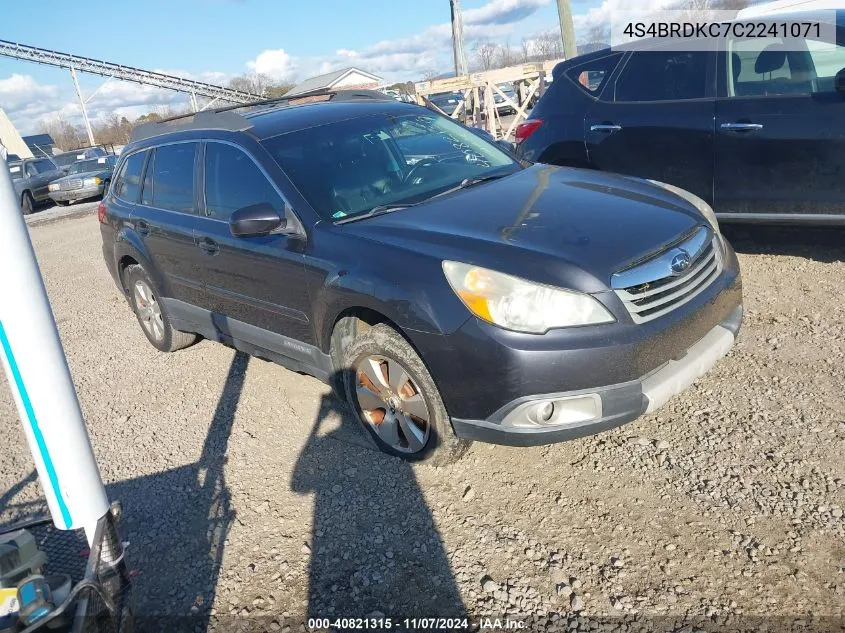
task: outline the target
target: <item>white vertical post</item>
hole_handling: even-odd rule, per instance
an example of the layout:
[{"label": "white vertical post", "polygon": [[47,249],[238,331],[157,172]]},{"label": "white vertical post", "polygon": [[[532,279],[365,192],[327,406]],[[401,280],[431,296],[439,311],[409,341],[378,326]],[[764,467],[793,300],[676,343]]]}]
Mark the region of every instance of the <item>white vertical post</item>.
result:
[{"label": "white vertical post", "polygon": [[84,101],[79,85],[76,70],[75,68],[71,67],[70,70],[71,75],[75,89],[80,105],[88,136],[90,145],[95,146],[96,144],[92,128],[87,112],[85,99]]},{"label": "white vertical post", "polygon": [[25,222],[13,186],[5,158],[0,157],[0,269],[6,271],[0,277],[0,356],[19,414],[54,524],[61,530],[84,529],[90,545],[93,539],[97,521],[109,511],[109,505],[81,412],[67,362]]},{"label": "white vertical post", "polygon": [[191,104],[193,112],[195,113],[199,111],[199,108],[195,92],[191,92],[190,95]]}]

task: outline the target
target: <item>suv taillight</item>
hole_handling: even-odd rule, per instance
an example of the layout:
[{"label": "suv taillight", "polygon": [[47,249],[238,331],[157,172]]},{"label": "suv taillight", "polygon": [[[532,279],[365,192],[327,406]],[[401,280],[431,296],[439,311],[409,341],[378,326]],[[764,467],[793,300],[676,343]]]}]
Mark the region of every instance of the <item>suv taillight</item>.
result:
[{"label": "suv taillight", "polygon": [[538,119],[531,119],[523,122],[518,125],[515,131],[515,137],[516,143],[520,143],[524,141],[542,125],[542,120]]},{"label": "suv taillight", "polygon": [[106,206],[104,201],[101,201],[98,206],[97,215],[98,221],[102,224],[106,224]]}]

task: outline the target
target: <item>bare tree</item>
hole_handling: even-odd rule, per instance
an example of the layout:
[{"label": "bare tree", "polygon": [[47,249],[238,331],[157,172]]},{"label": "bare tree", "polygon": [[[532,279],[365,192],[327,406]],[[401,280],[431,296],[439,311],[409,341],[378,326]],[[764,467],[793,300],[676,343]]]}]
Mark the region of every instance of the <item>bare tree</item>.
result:
[{"label": "bare tree", "polygon": [[504,42],[499,48],[498,53],[498,60],[496,64],[497,67],[502,68],[508,67],[516,64],[519,58],[518,52],[511,48],[509,39]]},{"label": "bare tree", "polygon": [[488,41],[484,42],[479,42],[474,49],[482,70],[488,70],[493,69],[498,46],[491,42]]},{"label": "bare tree", "polygon": [[105,121],[95,126],[94,130],[96,139],[102,143],[114,144],[118,145],[128,143],[133,125],[126,117],[120,117],[114,112],[109,115]]},{"label": "bare tree", "polygon": [[521,51],[520,49],[522,63],[528,63],[532,58],[532,54],[533,46],[532,41],[524,37],[521,43]]},{"label": "bare tree", "polygon": [[563,44],[559,32],[550,31],[538,35],[534,40],[534,45],[536,56],[539,60],[543,61],[553,59],[560,59],[563,55]]},{"label": "bare tree", "polygon": [[39,126],[42,133],[50,134],[56,146],[64,150],[71,150],[79,148],[83,145],[83,138],[87,139],[87,135],[80,134],[80,130],[60,115],[55,115],[53,117],[42,119]]},{"label": "bare tree", "polygon": [[600,22],[602,23],[595,24],[587,30],[587,43],[595,44],[599,43],[604,44],[610,44],[611,36],[609,23],[605,22]]}]

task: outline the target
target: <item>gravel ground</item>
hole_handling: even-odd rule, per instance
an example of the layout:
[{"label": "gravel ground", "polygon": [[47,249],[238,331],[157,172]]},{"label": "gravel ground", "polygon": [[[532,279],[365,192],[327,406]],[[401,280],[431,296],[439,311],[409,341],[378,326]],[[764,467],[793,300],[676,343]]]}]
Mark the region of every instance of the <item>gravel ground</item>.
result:
[{"label": "gravel ground", "polygon": [[[747,316],[737,347],[712,372],[658,413],[598,436],[547,447],[520,449],[476,444],[458,464],[444,468],[412,467],[377,453],[343,408],[320,382],[206,341],[175,354],[159,354],[149,345],[102,264],[98,226],[91,216],[32,227],[32,235],[109,496],[122,500],[131,566],[136,569],[137,608],[142,615],[189,615],[196,630],[225,627],[241,616],[267,630],[299,630],[304,617],[471,615],[515,618],[531,630],[584,630],[603,625],[620,630],[785,629],[843,630],[845,595],[845,304],[845,232],[739,228],[728,233],[741,255]],[[0,519],[6,521],[38,511],[40,493],[9,391],[0,388],[0,432],[9,439],[0,462]]]}]

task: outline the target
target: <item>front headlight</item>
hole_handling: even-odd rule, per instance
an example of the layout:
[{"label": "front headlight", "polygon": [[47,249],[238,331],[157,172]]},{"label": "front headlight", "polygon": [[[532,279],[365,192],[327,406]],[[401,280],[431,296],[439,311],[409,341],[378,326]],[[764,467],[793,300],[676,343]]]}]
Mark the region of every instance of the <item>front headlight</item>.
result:
[{"label": "front headlight", "polygon": [[48,190],[51,191],[58,191],[60,188],[61,187],[57,184],[49,184],[48,186]]},{"label": "front headlight", "polygon": [[507,329],[523,332],[541,334],[553,328],[578,326],[614,322],[614,318],[603,305],[590,295],[536,283],[502,273],[460,262],[443,261],[444,273],[452,289],[474,315],[486,321]]},{"label": "front headlight", "polygon": [[92,177],[94,178],[85,178],[83,181],[83,186],[92,186],[99,185],[101,182],[101,178],[97,177]]},{"label": "front headlight", "polygon": [[673,185],[654,180],[647,179],[648,182],[671,192],[679,196],[694,206],[705,218],[712,227],[716,235],[720,234],[720,230],[718,222],[713,209],[703,200],[699,197],[685,190]]}]

